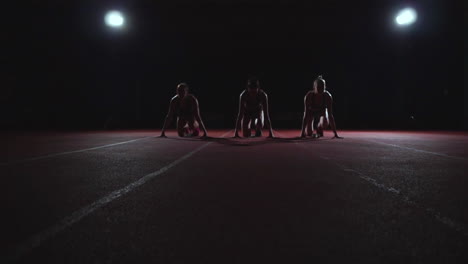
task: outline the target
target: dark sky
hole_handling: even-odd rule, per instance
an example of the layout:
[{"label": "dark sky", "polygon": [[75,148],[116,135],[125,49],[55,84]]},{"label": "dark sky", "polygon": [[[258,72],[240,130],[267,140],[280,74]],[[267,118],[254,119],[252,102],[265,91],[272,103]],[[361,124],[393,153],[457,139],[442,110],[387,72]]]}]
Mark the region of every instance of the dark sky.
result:
[{"label": "dark sky", "polygon": [[[424,1],[293,1],[242,0],[202,1],[175,0],[169,1],[84,1],[38,1],[25,3],[1,4],[7,17],[6,44],[2,53],[7,66],[4,80],[5,94],[2,98],[2,128],[156,128],[161,126],[170,99],[178,82],[186,81],[200,101],[202,114],[208,127],[233,127],[236,113],[238,96],[243,89],[248,75],[258,76],[270,99],[273,126],[299,128],[303,97],[318,74],[323,74],[335,102],[335,115],[339,128],[388,128],[459,129],[463,127],[464,116],[463,81],[464,28],[461,2],[428,0]],[[396,28],[393,22],[396,11],[405,6],[413,6],[418,12],[418,21],[408,29]],[[117,9],[126,14],[127,24],[124,31],[111,30],[104,25],[103,16],[110,9]]]}]

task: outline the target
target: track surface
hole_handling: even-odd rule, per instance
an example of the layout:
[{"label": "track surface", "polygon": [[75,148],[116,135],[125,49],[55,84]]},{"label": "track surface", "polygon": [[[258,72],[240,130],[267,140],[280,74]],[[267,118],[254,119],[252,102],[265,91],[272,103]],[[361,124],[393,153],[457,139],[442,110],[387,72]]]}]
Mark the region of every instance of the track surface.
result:
[{"label": "track surface", "polygon": [[343,140],[330,139],[331,133],[320,139],[297,139],[298,131],[277,131],[275,139],[260,138],[232,139],[232,131],[210,131],[211,139],[177,139],[174,132],[168,133],[169,138],[156,138],[160,131],[137,131],[70,133],[43,133],[3,134],[1,139],[0,172],[2,182],[1,201],[2,214],[1,223],[2,263],[313,263],[468,263],[468,134],[449,132],[393,132],[347,131],[341,133]]}]

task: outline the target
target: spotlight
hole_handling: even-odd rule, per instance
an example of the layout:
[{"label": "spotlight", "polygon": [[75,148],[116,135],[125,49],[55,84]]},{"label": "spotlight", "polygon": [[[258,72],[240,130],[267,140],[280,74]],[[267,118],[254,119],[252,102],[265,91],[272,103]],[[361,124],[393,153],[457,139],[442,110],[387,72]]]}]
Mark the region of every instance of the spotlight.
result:
[{"label": "spotlight", "polygon": [[111,11],[107,12],[104,19],[107,26],[115,28],[119,28],[123,26],[125,22],[124,16],[123,16],[121,12],[113,10],[114,11]]},{"label": "spotlight", "polygon": [[412,24],[416,21],[417,17],[417,15],[416,11],[412,8],[405,8],[400,11],[395,18],[395,22],[400,26],[408,26]]}]

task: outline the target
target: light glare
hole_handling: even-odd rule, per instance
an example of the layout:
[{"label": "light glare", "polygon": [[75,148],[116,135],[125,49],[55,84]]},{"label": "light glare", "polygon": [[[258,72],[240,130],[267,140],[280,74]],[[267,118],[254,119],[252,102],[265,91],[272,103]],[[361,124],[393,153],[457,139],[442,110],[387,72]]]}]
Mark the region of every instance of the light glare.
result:
[{"label": "light glare", "polygon": [[117,11],[109,11],[105,16],[105,22],[108,26],[113,27],[119,27],[123,26],[125,20],[121,12]]},{"label": "light glare", "polygon": [[416,11],[414,9],[410,8],[406,8],[402,10],[401,10],[396,17],[395,20],[396,23],[401,26],[406,26],[411,24],[415,22],[417,17]]}]

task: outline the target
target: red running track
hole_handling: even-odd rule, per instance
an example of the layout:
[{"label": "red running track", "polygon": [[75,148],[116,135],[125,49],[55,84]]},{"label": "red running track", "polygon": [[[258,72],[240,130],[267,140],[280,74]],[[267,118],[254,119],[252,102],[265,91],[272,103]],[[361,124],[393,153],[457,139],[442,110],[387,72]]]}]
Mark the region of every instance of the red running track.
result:
[{"label": "red running track", "polygon": [[337,262],[382,263],[453,263],[467,260],[468,236],[468,212],[467,207],[468,133],[454,132],[345,131],[340,134],[346,139],[298,139],[298,131],[277,131],[275,139],[260,138],[232,139],[232,131],[210,131],[210,139],[178,139],[173,132],[168,133],[169,138],[156,138],[160,131],[137,131],[3,134],[1,138],[0,169],[2,177],[2,263],[26,263],[42,261],[46,263],[283,263]]}]

